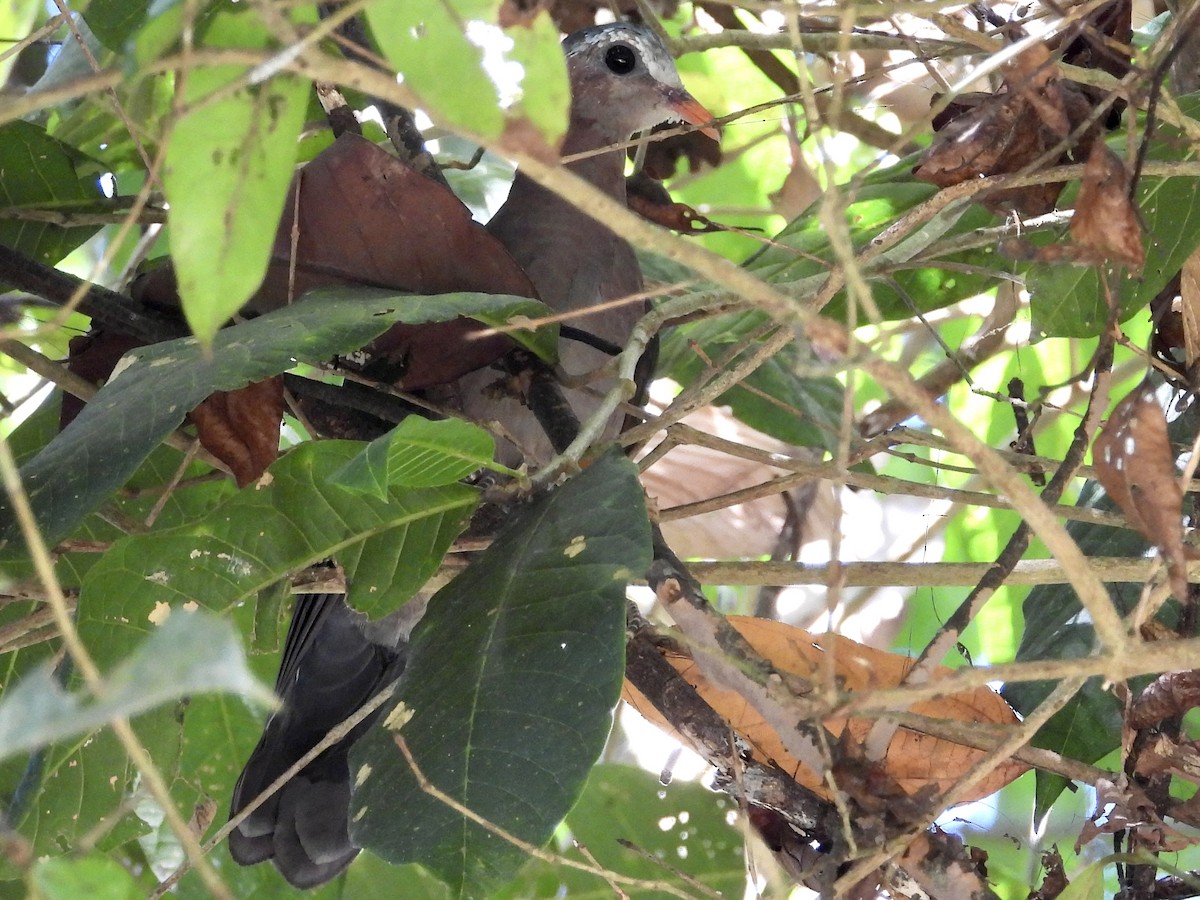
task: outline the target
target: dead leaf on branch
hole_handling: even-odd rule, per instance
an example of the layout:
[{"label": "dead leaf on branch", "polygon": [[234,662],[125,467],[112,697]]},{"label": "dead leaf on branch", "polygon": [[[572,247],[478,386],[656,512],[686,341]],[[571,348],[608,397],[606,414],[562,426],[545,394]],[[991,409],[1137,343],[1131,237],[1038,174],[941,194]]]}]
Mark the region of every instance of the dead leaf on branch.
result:
[{"label": "dead leaf on branch", "polygon": [[1194,845],[1194,839],[1165,824],[1146,792],[1123,774],[1114,781],[1099,778],[1096,783],[1096,810],[1083,827],[1075,846],[1075,852],[1079,853],[1083,846],[1100,836],[1128,830],[1132,831],[1130,849],[1143,850],[1151,852],[1175,852]]},{"label": "dead leaf on branch", "polygon": [[1150,382],[1144,381],[1115,407],[1107,422],[1099,430],[1093,445],[1093,461],[1100,483],[1136,529],[1159,548],[1165,557],[1173,591],[1180,600],[1187,597],[1188,589],[1181,509],[1183,497],[1167,432],[1167,423]]},{"label": "dead leaf on branch", "polygon": [[[840,689],[851,693],[901,685],[913,661],[909,658],[871,648],[841,636],[829,634],[815,636],[799,628],[771,620],[748,617],[729,617],[729,622],[766,659],[779,669],[806,679],[821,679],[831,664]],[[802,785],[826,798],[830,795],[824,781],[787,752],[780,737],[740,694],[711,685],[690,657],[675,654],[667,659],[752,748],[756,760],[780,766]],[[902,728],[895,734],[881,765],[886,776],[912,796],[932,788],[945,792],[982,755],[982,751]],[[992,725],[1016,725],[1019,719],[998,694],[985,687],[934,700],[914,703],[908,710],[933,718]],[[871,719],[827,719],[824,724],[850,754],[860,749],[873,723]],[[1025,765],[1008,760],[991,773],[963,802],[989,796],[1027,770]],[[628,681],[623,696],[641,714],[670,732],[671,726]],[[933,678],[943,678],[954,670],[939,668]]]},{"label": "dead leaf on branch", "polygon": [[727,226],[713,222],[686,204],[675,202],[661,183],[644,173],[627,178],[627,205],[634,212],[652,222],[684,234],[700,234],[728,230]]},{"label": "dead leaf on branch", "polygon": [[[1018,173],[1037,165],[1044,167],[1084,159],[1102,130],[1102,123],[1091,124],[1066,150],[1046,157],[1088,119],[1095,105],[1075,84],[1059,79],[1049,51],[1044,46],[1034,45],[1003,67],[1004,89],[995,95],[977,94],[963,95],[934,120],[939,133],[915,172],[917,177],[944,188],[984,176]],[[1012,210],[1029,217],[1051,212],[1064,185],[1057,181],[990,193],[980,202],[999,215]]]},{"label": "dead leaf on branch", "polygon": [[1112,260],[1122,263],[1139,272],[1144,264],[1142,233],[1137,211],[1129,197],[1129,175],[1122,160],[1103,143],[1098,141],[1094,145],[1087,161],[1070,228],[1071,235],[1077,245],[1093,252],[1097,261]]}]

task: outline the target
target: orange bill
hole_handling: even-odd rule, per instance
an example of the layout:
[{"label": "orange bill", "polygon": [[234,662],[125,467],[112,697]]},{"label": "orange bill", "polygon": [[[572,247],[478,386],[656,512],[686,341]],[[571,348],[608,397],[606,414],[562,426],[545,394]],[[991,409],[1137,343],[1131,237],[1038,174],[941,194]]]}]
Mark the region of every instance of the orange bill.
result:
[{"label": "orange bill", "polygon": [[713,124],[715,116],[685,90],[672,88],[667,91],[667,101],[670,106],[682,120],[689,124],[697,126],[702,133],[714,140],[720,141],[719,131]]}]

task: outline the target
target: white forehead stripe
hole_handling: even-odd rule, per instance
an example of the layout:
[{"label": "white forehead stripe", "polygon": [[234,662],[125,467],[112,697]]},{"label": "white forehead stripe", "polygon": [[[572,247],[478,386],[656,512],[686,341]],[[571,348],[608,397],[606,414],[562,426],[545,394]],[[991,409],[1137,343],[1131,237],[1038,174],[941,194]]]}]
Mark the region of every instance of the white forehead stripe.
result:
[{"label": "white forehead stripe", "polygon": [[682,88],[682,83],[668,49],[654,32],[642,27],[624,23],[615,23],[586,30],[567,39],[567,56],[583,55],[594,49],[602,51],[613,44],[624,43],[632,47],[652,78],[668,86]]}]

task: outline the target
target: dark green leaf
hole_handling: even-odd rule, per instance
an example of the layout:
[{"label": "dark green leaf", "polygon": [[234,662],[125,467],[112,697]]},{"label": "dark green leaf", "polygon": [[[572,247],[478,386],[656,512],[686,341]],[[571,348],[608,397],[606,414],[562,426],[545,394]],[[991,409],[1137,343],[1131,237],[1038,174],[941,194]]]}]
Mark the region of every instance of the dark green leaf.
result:
[{"label": "dark green leaf", "polygon": [[144,22],[152,0],[89,0],[84,17],[92,31],[107,48],[116,51],[121,51],[131,36]]},{"label": "dark green leaf", "polygon": [[[713,405],[728,405],[737,419],[788,444],[832,449],[836,447],[844,389],[833,376],[806,376],[798,373],[801,368],[823,368],[807,349],[793,344],[780,351],[742,382],[717,398]],[[732,346],[743,341],[767,321],[760,313],[718,317],[673,329],[664,342],[660,370],[682,384],[690,384],[704,372],[707,360],[720,360]]]},{"label": "dark green leaf", "polygon": [[[396,322],[416,323],[456,318],[465,309],[508,309],[515,302],[512,296],[465,294],[424,297],[400,295],[369,289],[330,289],[309,293],[302,301],[217,333],[210,355],[193,339],[182,339],[139,349],[124,357],[134,361],[109,382],[85,408],[78,418],[22,469],[22,477],[46,539],[53,544],[73,531],[82,519],[127,480],[160,441],[183,421],[185,415],[215,390],[229,391],[293,368],[297,360],[319,362],[362,347]],[[0,537],[12,539],[18,533],[4,500],[0,499]]]},{"label": "dark green leaf", "polygon": [[[13,213],[22,209],[76,209],[87,204],[94,208],[104,202],[95,164],[69,146],[51,137],[41,128],[28,122],[16,121],[0,126],[0,172],[10,173],[0,180],[0,205],[10,210],[0,221],[0,241],[43,263],[54,264],[98,231],[100,226],[67,227],[17,218]],[[12,177],[12,173],[21,173],[21,177]]]},{"label": "dark green leaf", "polygon": [[[1176,274],[1200,242],[1200,179],[1188,177],[1160,178],[1142,177],[1137,194],[1137,203],[1148,231],[1145,236],[1146,261],[1140,277],[1123,276],[1117,280],[1118,321],[1124,321],[1147,307],[1150,302]],[[1032,266],[1026,277],[1026,286],[1030,293],[1034,329],[1043,336],[1091,337],[1099,334],[1107,320],[1108,308],[1097,267],[1064,264],[1048,265]],[[1068,205],[1074,201],[1067,197],[1062,202]]]},{"label": "dark green leaf", "polygon": [[[1189,177],[1141,177],[1134,199],[1146,229],[1144,244],[1146,253],[1144,269],[1137,278],[1125,274],[1117,280],[1118,321],[1124,321],[1147,307],[1149,303],[1176,274],[1200,242],[1200,179]],[[1108,305],[1096,267],[1064,264],[1029,266],[1025,284],[1031,295],[1031,308],[1035,335],[1088,337],[1098,335],[1108,318]],[[1174,127],[1161,124],[1146,156],[1152,161],[1171,161],[1195,159],[1192,142]],[[1194,116],[1200,111],[1200,95],[1190,95],[1179,100],[1183,113]],[[1074,188],[1060,200],[1060,206],[1073,206]],[[1048,234],[1039,241],[1053,239]]]},{"label": "dark green leaf", "polygon": [[[106,647],[123,643],[122,635],[150,629],[146,616],[158,603],[178,606],[191,600],[220,612],[240,604],[294,571],[334,555],[347,571],[351,602],[370,612],[390,611],[429,578],[476,503],[476,491],[461,484],[422,489],[393,489],[384,501],[328,484],[328,474],[345,464],[361,445],[351,442],[328,441],[301,445],[271,467],[269,486],[241,491],[201,520],[175,529],[129,537],[116,543],[86,575],[80,602],[94,642]],[[102,609],[104,597],[110,601],[102,620],[91,610]]]},{"label": "dark green leaf", "polygon": [[[399,732],[431,782],[489,821],[534,844],[544,843],[575,801],[611,727],[611,713],[622,684],[626,582],[643,572],[649,561],[649,529],[635,467],[621,456],[607,455],[549,495],[516,513],[489,549],[431,601],[429,611],[415,631],[397,706],[413,714]],[[352,811],[354,839],[391,862],[419,862],[446,882],[455,896],[484,896],[512,877],[526,857],[520,849],[472,824],[421,791],[395,744],[393,729],[379,726],[356,747],[350,768],[360,774]]]}]

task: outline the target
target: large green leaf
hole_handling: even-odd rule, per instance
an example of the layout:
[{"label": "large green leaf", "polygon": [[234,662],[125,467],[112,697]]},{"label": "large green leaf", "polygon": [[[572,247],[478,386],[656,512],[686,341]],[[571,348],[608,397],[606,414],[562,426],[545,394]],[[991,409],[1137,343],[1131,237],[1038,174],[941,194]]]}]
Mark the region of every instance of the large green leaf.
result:
[{"label": "large green leaf", "polygon": [[[397,295],[384,291],[357,288],[316,290],[295,304],[219,332],[207,354],[195,339],[179,339],[134,351],[125,358],[132,361],[98,393],[76,420],[22,469],[22,477],[44,535],[52,544],[71,533],[83,518],[126,481],[164,437],[181,424],[186,414],[212,392],[233,390],[292,368],[297,360],[317,363],[362,347],[393,324],[443,321],[484,309],[497,314],[543,308],[528,299],[501,295],[461,294],[428,297]],[[0,538],[12,538],[18,533],[4,500],[0,499]]]},{"label": "large green leaf", "polygon": [[[622,681],[626,583],[649,564],[649,529],[635,467],[621,456],[607,455],[561,487],[515,514],[489,549],[435,597],[414,635],[398,701],[413,716],[399,732],[431,782],[489,821],[534,844],[544,844],[575,801],[605,741]],[[448,884],[454,896],[483,896],[512,877],[525,859],[520,849],[468,821],[422,791],[396,747],[392,728],[378,727],[355,748],[351,765],[359,775],[351,816],[354,839],[391,862],[419,862]]]},{"label": "large green leaf", "polygon": [[406,85],[437,115],[489,137],[498,137],[504,124],[497,88],[483,68],[483,48],[468,38],[465,28],[470,21],[496,22],[498,4],[493,0],[438,0],[428,3],[415,3],[408,0],[378,0],[367,8],[366,15],[377,45],[387,59],[403,77]]},{"label": "large green leaf", "polygon": [[[794,344],[781,350],[741,382],[715,399],[714,405],[728,405],[737,419],[788,444],[835,449],[839,430],[844,388],[832,375],[815,377],[798,374],[802,368],[819,368],[820,364],[808,347]],[[767,321],[764,314],[753,312],[702,320],[673,329],[664,339],[659,369],[681,384],[690,384],[705,371],[707,361],[722,358],[733,346],[744,341]],[[755,348],[752,343],[745,352],[749,354]]]},{"label": "large green leaf", "polygon": [[46,264],[55,264],[69,252],[92,236],[100,227],[95,225],[69,227],[18,218],[13,214],[24,208],[69,211],[98,211],[108,207],[98,183],[99,171],[93,162],[71,147],[46,134],[42,128],[24,121],[14,121],[0,127],[0,172],[7,173],[0,180],[0,205],[10,211],[0,222],[0,242]]},{"label": "large green leaf", "polygon": [[[1146,256],[1145,267],[1138,278],[1122,277],[1117,281],[1118,321],[1124,321],[1148,307],[1149,303],[1180,270],[1183,264],[1200,243],[1200,179],[1192,177],[1153,178],[1145,177],[1139,182],[1136,201],[1146,228],[1145,242]],[[1031,308],[1035,332],[1042,336],[1090,337],[1099,334],[1107,321],[1108,308],[1097,267],[1064,264],[1048,265],[1032,266],[1026,276],[1026,286],[1031,295]],[[1069,193],[1061,203],[1068,206],[1074,202]]]},{"label": "large green leaf", "polygon": [[213,691],[236,692],[257,696],[262,703],[270,702],[271,691],[253,678],[247,669],[239,640],[228,623],[203,612],[178,611],[105,677],[103,696],[63,693],[49,666],[34,672],[6,691],[0,703],[0,756],[8,756],[99,728],[114,718],[130,718],[152,708],[188,695]]},{"label": "large green leaf", "polygon": [[[249,73],[248,66],[197,67],[188,72],[183,96],[190,109],[174,123],[161,177],[171,207],[169,240],[182,306],[189,325],[204,345],[261,285],[297,155],[297,142],[307,106],[309,83],[298,77],[281,73],[261,84],[225,91]],[[204,46],[211,48],[260,48],[272,45],[270,33],[250,8],[213,17],[204,33]]]},{"label": "large green leaf", "polygon": [[91,0],[87,5],[84,17],[92,31],[105,47],[115,51],[121,51],[131,36],[144,22],[153,0]]},{"label": "large green leaf", "polygon": [[460,484],[418,489],[393,489],[384,501],[328,483],[328,475],[344,465],[362,445],[354,442],[328,441],[301,445],[271,467],[268,486],[243,490],[195,523],[118,541],[87,573],[80,598],[81,624],[101,655],[128,642],[128,635],[153,628],[148,617],[161,603],[176,607],[191,601],[221,612],[253,598],[261,591],[300,568],[334,555],[345,567],[352,601],[362,598],[367,609],[394,608],[429,578],[476,503],[476,491]]},{"label": "large green leaf", "polygon": [[431,420],[412,415],[387,434],[373,441],[332,477],[332,482],[385,499],[388,483],[412,487],[429,487],[455,483],[482,467],[510,471],[494,462],[495,442],[491,435],[482,429],[460,420]]},{"label": "large green leaf", "polygon": [[135,900],[143,895],[130,873],[113,859],[94,855],[81,858],[58,857],[38,860],[30,874],[30,884],[38,900],[77,900],[83,896],[93,900]]}]

